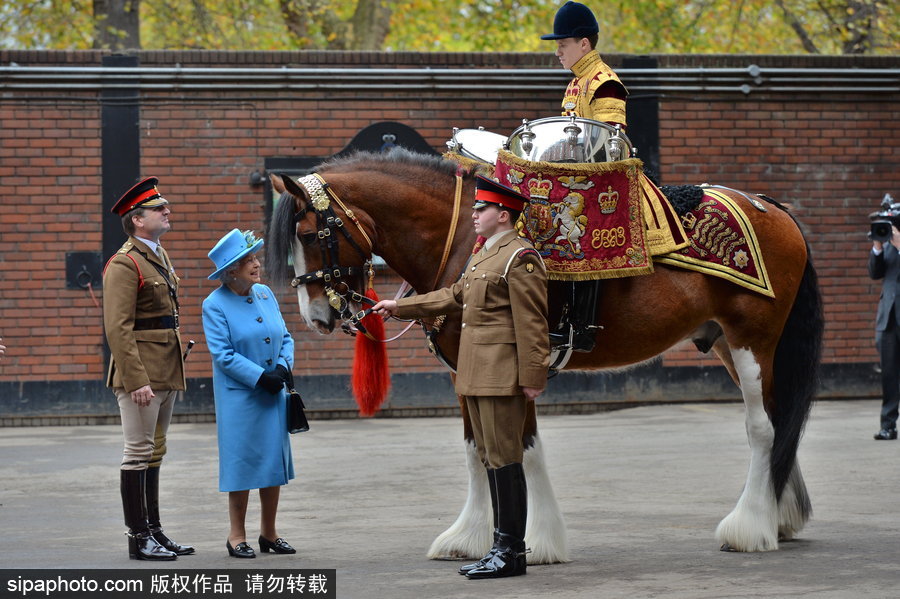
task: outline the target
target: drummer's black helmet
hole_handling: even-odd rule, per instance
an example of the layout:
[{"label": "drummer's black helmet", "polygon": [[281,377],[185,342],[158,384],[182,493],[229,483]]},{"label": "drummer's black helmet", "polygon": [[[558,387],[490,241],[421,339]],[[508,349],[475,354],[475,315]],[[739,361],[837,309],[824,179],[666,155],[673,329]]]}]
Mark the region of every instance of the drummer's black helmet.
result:
[{"label": "drummer's black helmet", "polygon": [[569,1],[558,10],[555,16],[553,33],[541,36],[542,40],[557,40],[567,38],[588,38],[599,33],[598,23],[592,11],[585,5],[577,2]]}]

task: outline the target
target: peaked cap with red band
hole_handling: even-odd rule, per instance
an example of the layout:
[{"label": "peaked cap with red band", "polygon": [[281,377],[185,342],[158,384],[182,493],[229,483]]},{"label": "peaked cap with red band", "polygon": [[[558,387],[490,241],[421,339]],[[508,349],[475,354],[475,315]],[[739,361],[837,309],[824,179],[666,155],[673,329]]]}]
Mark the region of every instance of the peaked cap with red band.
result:
[{"label": "peaked cap with red band", "polygon": [[529,198],[521,194],[513,189],[481,175],[476,175],[476,183],[475,202],[473,206],[474,211],[480,209],[492,204],[517,212],[522,212],[529,201]]},{"label": "peaked cap with red band", "polygon": [[135,185],[124,194],[113,207],[111,211],[121,216],[136,208],[151,208],[170,204],[160,193],[157,187],[158,178],[154,177],[148,177]]}]

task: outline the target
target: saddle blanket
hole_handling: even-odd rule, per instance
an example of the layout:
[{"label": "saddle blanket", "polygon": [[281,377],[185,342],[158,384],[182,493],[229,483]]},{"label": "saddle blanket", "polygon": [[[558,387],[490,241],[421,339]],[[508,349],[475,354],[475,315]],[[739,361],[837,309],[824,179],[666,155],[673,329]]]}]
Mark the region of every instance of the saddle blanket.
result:
[{"label": "saddle blanket", "polygon": [[757,237],[751,223],[739,205],[727,195],[711,189],[704,189],[704,196],[700,204],[682,217],[682,223],[689,236],[689,245],[677,251],[653,257],[653,261],[719,277],[769,297],[774,297]]}]

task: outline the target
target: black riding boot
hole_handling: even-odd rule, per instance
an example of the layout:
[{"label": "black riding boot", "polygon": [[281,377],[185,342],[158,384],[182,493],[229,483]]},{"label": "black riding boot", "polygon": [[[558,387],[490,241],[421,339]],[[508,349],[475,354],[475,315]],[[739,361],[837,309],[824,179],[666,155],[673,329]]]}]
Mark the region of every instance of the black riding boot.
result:
[{"label": "black riding boot", "polygon": [[498,523],[497,494],[497,489],[496,478],[494,469],[487,468],[486,471],[489,484],[493,517],[494,530],[492,547],[486,555],[477,562],[462,566],[458,570],[459,574],[465,574],[474,569],[482,567],[494,554],[496,550],[499,532]]},{"label": "black riding boot", "polygon": [[194,547],[185,545],[180,545],[165,535],[161,526],[159,511],[159,467],[152,467],[147,469],[146,474],[146,494],[147,516],[150,532],[156,541],[168,550],[178,555],[186,555],[194,553]]},{"label": "black riding boot", "polygon": [[526,574],[526,549],[524,540],[527,515],[527,488],[522,464],[516,463],[494,470],[497,487],[498,529],[493,555],[489,555],[483,565],[468,572],[467,577],[473,579],[508,577]]},{"label": "black riding boot", "polygon": [[579,281],[573,282],[573,303],[571,323],[574,329],[573,344],[573,350],[580,352],[591,352],[595,345],[597,328],[595,324],[596,309],[601,281]]},{"label": "black riding boot", "polygon": [[145,499],[146,471],[120,470],[120,484],[125,522],[129,529],[128,533],[129,558],[140,560],[177,560],[177,555],[159,544],[154,538],[149,529]]}]

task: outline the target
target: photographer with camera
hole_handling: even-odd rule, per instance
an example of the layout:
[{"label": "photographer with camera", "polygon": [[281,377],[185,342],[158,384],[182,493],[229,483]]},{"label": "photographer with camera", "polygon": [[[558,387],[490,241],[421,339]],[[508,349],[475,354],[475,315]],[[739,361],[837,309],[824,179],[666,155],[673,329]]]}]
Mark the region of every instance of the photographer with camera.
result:
[{"label": "photographer with camera", "polygon": [[871,215],[873,219],[869,236],[873,243],[868,262],[868,273],[873,280],[883,280],[876,318],[876,345],[880,355],[883,401],[880,419],[881,430],[873,436],[875,440],[897,440],[898,405],[900,405],[900,325],[900,303],[897,296],[900,289],[900,210],[900,204],[892,204],[892,198],[887,194],[882,204],[882,211]]}]

